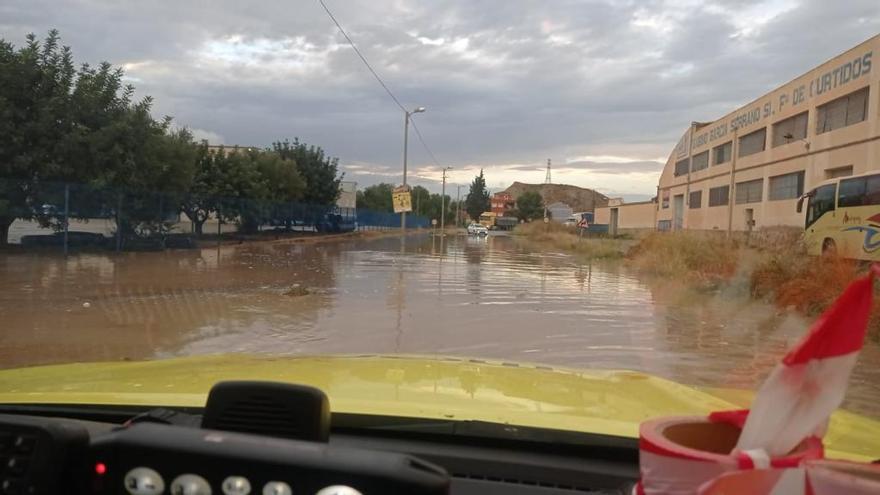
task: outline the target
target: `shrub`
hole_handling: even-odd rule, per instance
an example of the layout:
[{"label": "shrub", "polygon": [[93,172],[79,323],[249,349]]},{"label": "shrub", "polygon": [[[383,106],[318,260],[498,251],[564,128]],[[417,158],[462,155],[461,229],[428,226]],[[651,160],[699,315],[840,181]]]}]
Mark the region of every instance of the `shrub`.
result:
[{"label": "shrub", "polygon": [[627,256],[635,267],[642,272],[660,276],[685,278],[698,281],[715,282],[730,278],[735,273],[739,257],[739,243],[715,233],[681,231],[672,233],[653,233],[645,237],[628,252]]}]

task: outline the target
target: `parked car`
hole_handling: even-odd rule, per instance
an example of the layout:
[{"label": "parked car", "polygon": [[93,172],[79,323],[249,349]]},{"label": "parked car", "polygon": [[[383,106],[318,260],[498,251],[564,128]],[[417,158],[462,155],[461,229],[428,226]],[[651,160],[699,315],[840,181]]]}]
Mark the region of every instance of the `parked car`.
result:
[{"label": "parked car", "polygon": [[488,229],[483,225],[476,223],[472,223],[467,227],[467,231],[469,235],[479,235],[483,236],[488,235]]}]

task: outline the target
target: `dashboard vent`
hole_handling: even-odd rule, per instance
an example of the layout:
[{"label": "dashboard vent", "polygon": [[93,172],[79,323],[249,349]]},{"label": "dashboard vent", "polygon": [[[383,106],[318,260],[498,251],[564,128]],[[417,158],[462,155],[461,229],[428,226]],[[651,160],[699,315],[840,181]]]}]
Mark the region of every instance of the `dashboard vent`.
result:
[{"label": "dashboard vent", "polygon": [[325,394],[319,390],[311,387],[273,382],[221,382],[214,386],[209,395],[202,423],[203,428],[313,441],[326,441],[329,434],[330,413],[328,400]]},{"label": "dashboard vent", "polygon": [[571,485],[544,481],[506,477],[501,477],[471,473],[451,473],[452,478],[485,481],[502,484],[508,484],[530,486],[549,489],[559,491],[563,491],[576,493],[599,494],[617,494],[624,495],[625,490],[599,490],[583,486]]}]

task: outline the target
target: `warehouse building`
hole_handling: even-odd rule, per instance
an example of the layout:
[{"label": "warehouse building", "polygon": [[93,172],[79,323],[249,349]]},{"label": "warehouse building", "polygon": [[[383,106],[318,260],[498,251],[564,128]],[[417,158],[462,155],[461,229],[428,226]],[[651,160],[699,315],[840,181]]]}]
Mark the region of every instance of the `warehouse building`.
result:
[{"label": "warehouse building", "polygon": [[[654,228],[661,230],[691,229],[745,231],[768,226],[804,226],[804,215],[796,210],[797,200],[803,193],[824,180],[872,171],[880,169],[880,73],[873,67],[873,51],[880,51],[880,36],[876,36],[772,91],[712,122],[694,122],[686,131],[669,157],[659,180]],[[619,205],[615,214],[619,223],[643,223],[645,205]],[[639,222],[627,222],[628,208],[639,217]]]}]

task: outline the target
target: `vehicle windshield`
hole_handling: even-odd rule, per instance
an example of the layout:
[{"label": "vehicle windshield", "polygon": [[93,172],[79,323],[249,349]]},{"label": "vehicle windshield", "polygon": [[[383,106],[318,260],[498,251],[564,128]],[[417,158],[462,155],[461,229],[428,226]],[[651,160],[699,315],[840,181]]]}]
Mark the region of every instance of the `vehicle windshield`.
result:
[{"label": "vehicle windshield", "polygon": [[[852,280],[864,274],[876,256],[875,222],[874,179],[860,184],[859,200],[836,210],[837,186],[820,184],[880,171],[880,71],[874,68],[880,3],[837,6],[833,16],[814,2],[755,2],[745,9],[725,4],[528,1],[446,2],[312,0],[300,2],[192,4],[160,0],[148,4],[4,1],[0,14],[0,404],[69,403],[200,406],[213,382],[239,378],[304,382],[326,389],[335,411],[489,421],[637,436],[638,422],[653,416],[743,408],[787,351]],[[874,314],[842,408],[867,420],[880,422],[880,316]],[[806,213],[797,211],[797,199],[812,190]]]}]

